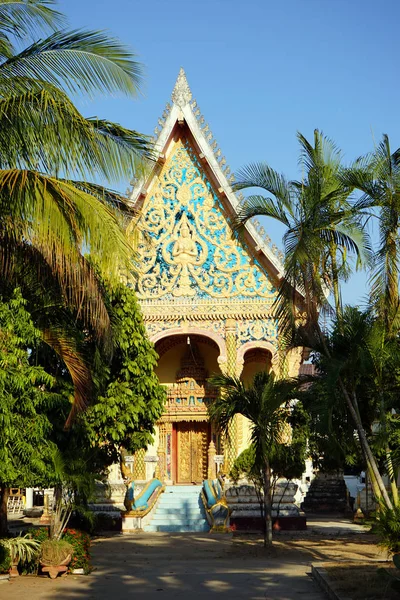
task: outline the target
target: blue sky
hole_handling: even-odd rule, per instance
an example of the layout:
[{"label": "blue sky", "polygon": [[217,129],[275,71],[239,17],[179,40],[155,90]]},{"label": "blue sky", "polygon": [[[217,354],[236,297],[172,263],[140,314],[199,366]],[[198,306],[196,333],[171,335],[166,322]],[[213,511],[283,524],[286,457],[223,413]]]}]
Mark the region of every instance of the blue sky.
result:
[{"label": "blue sky", "polygon": [[[145,68],[145,83],[142,96],[137,100],[122,98],[100,98],[90,103],[79,101],[79,107],[87,116],[98,115],[151,135],[168,99],[180,67],[184,66],[193,93],[233,171],[252,160],[264,160],[291,179],[298,176],[298,157],[297,130],[310,139],[316,127],[324,131],[343,151],[345,162],[371,150],[384,132],[389,134],[393,150],[400,145],[398,43],[398,27],[400,19],[400,2],[392,0],[288,0],[279,2],[267,0],[203,0],[199,2],[176,0],[154,0],[146,2],[134,0],[59,0],[58,7],[68,16],[70,26],[109,30],[134,49]],[[345,300],[353,302],[365,296],[365,276],[357,275],[346,288]],[[267,231],[276,242],[282,234],[274,222],[269,222]]]}]

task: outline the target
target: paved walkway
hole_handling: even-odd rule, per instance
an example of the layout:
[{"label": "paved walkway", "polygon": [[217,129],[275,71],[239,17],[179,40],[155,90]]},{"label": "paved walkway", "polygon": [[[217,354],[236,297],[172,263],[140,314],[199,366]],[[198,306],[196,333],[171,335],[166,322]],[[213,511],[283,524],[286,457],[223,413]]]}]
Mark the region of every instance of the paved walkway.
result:
[{"label": "paved walkway", "polygon": [[326,600],[310,577],[310,557],[300,551],[281,551],[273,549],[267,553],[259,546],[250,548],[245,544],[235,544],[230,535],[211,536],[207,534],[170,534],[158,533],[102,538],[93,544],[93,563],[96,569],[88,576],[70,576],[54,580],[39,578],[20,577],[8,583],[0,584],[0,599],[25,598],[29,600],[84,600],[165,599],[180,598],[188,600],[217,598],[265,600]]}]

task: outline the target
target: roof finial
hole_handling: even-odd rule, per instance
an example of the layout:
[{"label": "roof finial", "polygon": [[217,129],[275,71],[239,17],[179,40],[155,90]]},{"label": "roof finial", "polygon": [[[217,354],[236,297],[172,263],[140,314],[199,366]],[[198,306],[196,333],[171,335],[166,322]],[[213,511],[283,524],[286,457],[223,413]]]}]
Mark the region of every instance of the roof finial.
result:
[{"label": "roof finial", "polygon": [[185,72],[181,66],[172,94],[172,102],[182,108],[189,103],[192,98],[192,94],[189,86],[187,80]]}]

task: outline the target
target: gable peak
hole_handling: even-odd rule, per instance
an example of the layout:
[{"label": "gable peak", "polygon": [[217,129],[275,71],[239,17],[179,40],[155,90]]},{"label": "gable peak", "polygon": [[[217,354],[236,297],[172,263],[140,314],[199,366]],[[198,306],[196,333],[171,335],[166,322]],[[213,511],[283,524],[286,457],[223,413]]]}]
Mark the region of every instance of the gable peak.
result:
[{"label": "gable peak", "polygon": [[189,103],[192,99],[192,93],[189,86],[184,69],[181,66],[171,97],[173,103],[182,108]]}]

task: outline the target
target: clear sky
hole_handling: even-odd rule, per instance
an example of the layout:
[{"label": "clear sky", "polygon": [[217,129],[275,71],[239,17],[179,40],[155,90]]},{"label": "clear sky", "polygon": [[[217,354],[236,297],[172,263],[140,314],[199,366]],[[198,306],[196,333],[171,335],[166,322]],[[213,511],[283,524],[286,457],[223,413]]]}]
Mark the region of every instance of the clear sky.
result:
[{"label": "clear sky", "polygon": [[[133,48],[145,67],[145,83],[142,96],[137,100],[119,98],[101,99],[78,105],[86,116],[98,115],[151,135],[169,97],[180,67],[184,67],[193,93],[232,170],[254,160],[264,160],[291,179],[298,176],[298,157],[297,130],[310,139],[316,127],[324,131],[343,151],[346,162],[372,149],[383,133],[389,133],[393,150],[400,146],[398,45],[400,16],[400,2],[396,0],[289,0],[282,1],[258,0],[185,0],[60,0],[58,5],[73,28],[107,29]],[[357,276],[346,289],[346,301],[354,301],[365,297],[365,276]],[[279,239],[280,232],[274,222],[269,222],[268,231],[272,238]]]}]

